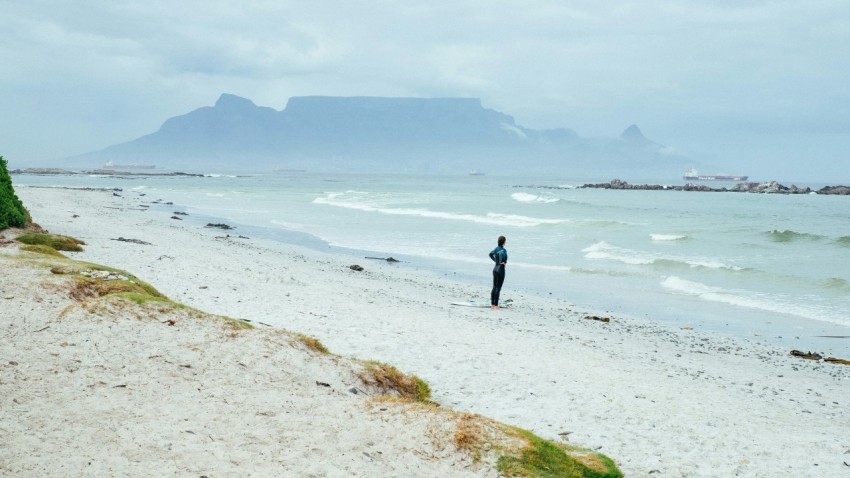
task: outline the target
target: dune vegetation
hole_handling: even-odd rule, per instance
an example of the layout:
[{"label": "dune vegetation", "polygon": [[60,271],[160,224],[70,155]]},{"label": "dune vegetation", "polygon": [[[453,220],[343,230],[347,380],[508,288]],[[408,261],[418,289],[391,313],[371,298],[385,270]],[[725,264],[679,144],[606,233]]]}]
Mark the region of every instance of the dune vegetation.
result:
[{"label": "dune vegetation", "polygon": [[30,215],[14,192],[11,179],[7,167],[7,161],[0,155],[0,230],[12,227],[23,227],[30,222]]}]

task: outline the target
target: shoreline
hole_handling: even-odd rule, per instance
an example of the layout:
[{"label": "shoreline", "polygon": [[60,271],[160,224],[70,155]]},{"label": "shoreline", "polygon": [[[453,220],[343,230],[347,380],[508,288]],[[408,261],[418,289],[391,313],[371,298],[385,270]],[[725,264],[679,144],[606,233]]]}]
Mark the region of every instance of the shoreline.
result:
[{"label": "shoreline", "polygon": [[[844,401],[850,386],[850,373],[840,365],[803,361],[775,348],[617,317],[606,324],[584,319],[584,313],[566,301],[516,293],[517,306],[496,313],[448,306],[453,299],[482,296],[481,288],[423,272],[418,266],[402,267],[370,260],[362,274],[349,269],[352,258],[259,239],[215,238],[220,232],[174,221],[158,210],[106,209],[114,199],[101,191],[18,189],[18,194],[43,227],[81,238],[91,245],[73,257],[120,266],[152,283],[171,298],[209,312],[260,321],[317,337],[334,352],[388,361],[430,382],[437,402],[528,428],[544,437],[557,439],[560,433],[581,444],[612,456],[627,476],[641,476],[658,469],[658,476],[716,476],[720,475],[769,476],[777,472],[816,477],[818,472],[845,473],[841,459],[850,444],[841,438],[849,416]],[[150,246],[112,242],[114,237],[130,237],[154,243]],[[809,432],[818,437],[809,443],[798,443],[791,435]],[[125,196],[139,203],[143,199],[129,193]]]},{"label": "shoreline", "polygon": [[[633,322],[673,329],[695,329],[724,338],[750,342],[787,351],[798,349],[829,355],[850,356],[850,345],[827,337],[842,336],[850,332],[848,326],[828,320],[819,320],[797,316],[792,318],[772,317],[766,312],[762,321],[737,323],[728,319],[711,321],[704,317],[687,321],[665,316],[657,311],[649,311],[621,305],[611,307],[612,298],[607,299],[608,303],[596,304],[581,303],[569,298],[567,292],[547,292],[546,288],[524,286],[505,289],[510,293],[520,293],[544,299],[558,298],[586,315],[616,315]],[[202,226],[206,223],[220,223],[233,226],[232,239],[238,239],[243,232],[252,238],[293,246],[304,247],[310,250],[349,258],[355,262],[369,263],[367,256],[377,254],[387,256],[395,254],[404,263],[397,267],[411,269],[428,274],[435,280],[447,279],[475,287],[482,300],[489,300],[486,296],[489,291],[489,278],[484,274],[477,275],[453,270],[453,264],[444,259],[431,259],[383,251],[367,250],[335,245],[310,233],[286,229],[275,229],[234,222],[222,216],[196,213],[190,216],[180,217],[187,223]],[[160,201],[152,201],[150,210],[166,213],[177,207]],[[526,277],[534,269],[515,264],[512,268],[515,274],[519,268]],[[232,235],[224,230],[225,237]]]}]

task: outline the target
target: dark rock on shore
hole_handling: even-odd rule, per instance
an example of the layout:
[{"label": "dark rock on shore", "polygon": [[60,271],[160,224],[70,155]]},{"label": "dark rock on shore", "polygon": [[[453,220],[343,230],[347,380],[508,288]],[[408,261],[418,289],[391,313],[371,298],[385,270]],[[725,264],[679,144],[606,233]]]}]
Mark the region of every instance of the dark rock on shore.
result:
[{"label": "dark rock on shore", "polygon": [[137,239],[133,239],[129,238],[120,237],[116,239],[111,239],[113,240],[121,242],[125,242],[143,245],[152,245],[151,243]]},{"label": "dark rock on shore", "polygon": [[219,228],[225,230],[231,230],[235,228],[233,227],[223,223],[209,223],[204,227],[211,228]]}]

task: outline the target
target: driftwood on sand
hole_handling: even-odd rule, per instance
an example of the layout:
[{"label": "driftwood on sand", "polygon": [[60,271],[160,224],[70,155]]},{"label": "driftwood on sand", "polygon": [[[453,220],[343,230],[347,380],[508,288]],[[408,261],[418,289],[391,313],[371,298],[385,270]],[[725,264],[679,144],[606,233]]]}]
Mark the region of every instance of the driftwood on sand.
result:
[{"label": "driftwood on sand", "polygon": [[369,259],[380,260],[384,260],[390,263],[395,263],[400,262],[400,261],[392,257],[391,256],[386,258],[378,257],[371,257],[367,256],[364,258]]},{"label": "driftwood on sand", "polygon": [[840,359],[832,357],[824,357],[818,353],[806,352],[802,352],[798,350],[791,350],[790,354],[793,356],[799,357],[804,359],[813,360],[835,363],[846,365],[850,365],[850,360]]}]

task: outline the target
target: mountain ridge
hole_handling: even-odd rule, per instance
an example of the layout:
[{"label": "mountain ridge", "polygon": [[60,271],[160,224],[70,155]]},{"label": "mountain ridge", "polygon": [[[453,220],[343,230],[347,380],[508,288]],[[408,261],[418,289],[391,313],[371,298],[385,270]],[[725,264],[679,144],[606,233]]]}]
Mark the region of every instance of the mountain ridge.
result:
[{"label": "mountain ridge", "polygon": [[663,171],[680,170],[689,164],[684,157],[665,153],[665,146],[645,138],[637,125],[631,125],[617,138],[583,138],[569,128],[534,130],[518,124],[513,116],[485,107],[479,98],[439,98],[302,96],[289,98],[283,110],[257,105],[249,99],[224,92],[214,104],[166,119],[158,130],[130,141],[66,159],[72,165],[95,167],[106,162],[155,164],[160,170],[261,170],[295,168],[319,171],[452,173],[472,170],[541,173],[571,171],[587,173],[612,174],[638,169]]}]

